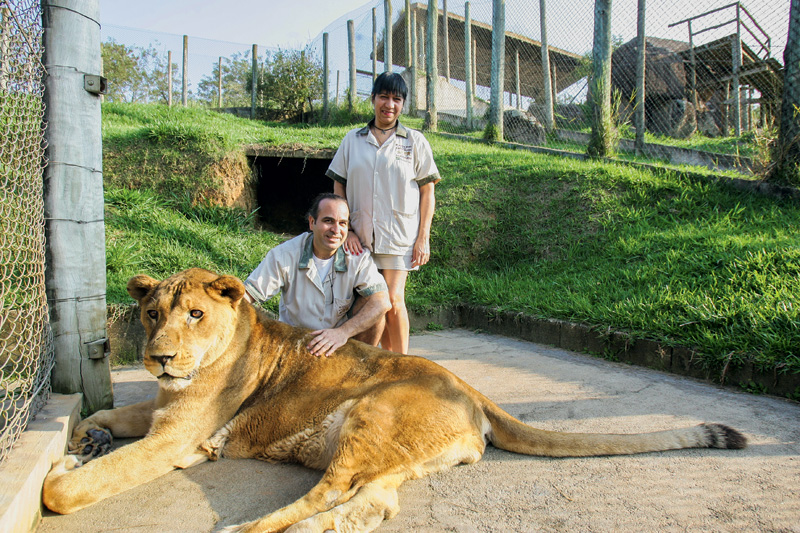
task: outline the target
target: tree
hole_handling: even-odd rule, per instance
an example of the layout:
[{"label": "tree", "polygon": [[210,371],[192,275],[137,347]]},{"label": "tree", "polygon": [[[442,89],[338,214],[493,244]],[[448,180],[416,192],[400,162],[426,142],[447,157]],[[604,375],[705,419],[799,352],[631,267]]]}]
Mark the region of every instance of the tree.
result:
[{"label": "tree", "polygon": [[[244,53],[238,52],[229,58],[224,58],[222,62],[222,81],[223,107],[250,107],[251,65],[250,50]],[[212,107],[216,107],[217,103],[219,75],[219,63],[215,62],[210,76],[204,76],[198,84],[198,99]]]},{"label": "tree", "polygon": [[[167,101],[168,81],[166,59],[152,46],[145,48],[120,44],[111,39],[101,45],[104,75],[109,80],[106,95],[107,101],[128,102],[140,102]],[[179,80],[173,79],[173,91],[180,90]],[[177,65],[173,63],[173,71],[177,71]]]},{"label": "tree", "polygon": [[311,59],[310,49],[301,50],[280,50],[268,55],[264,62],[263,75],[257,86],[258,99],[266,111],[268,118],[282,120],[287,119],[296,120],[302,118],[303,114],[309,111],[313,112],[313,100],[321,98],[323,89],[321,65]]},{"label": "tree", "polygon": [[769,176],[770,181],[800,186],[800,0],[791,0],[788,38],[784,52],[784,83],[779,134],[773,157],[775,164]]}]

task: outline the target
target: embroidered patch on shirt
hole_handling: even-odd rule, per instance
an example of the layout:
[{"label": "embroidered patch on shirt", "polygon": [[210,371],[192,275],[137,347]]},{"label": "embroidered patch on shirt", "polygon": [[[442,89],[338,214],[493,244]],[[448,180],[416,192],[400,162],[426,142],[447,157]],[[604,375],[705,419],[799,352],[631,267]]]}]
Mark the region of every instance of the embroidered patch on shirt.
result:
[{"label": "embroidered patch on shirt", "polygon": [[396,160],[405,162],[410,163],[412,162],[412,156],[413,146],[409,145],[404,145],[400,143],[396,143]]}]

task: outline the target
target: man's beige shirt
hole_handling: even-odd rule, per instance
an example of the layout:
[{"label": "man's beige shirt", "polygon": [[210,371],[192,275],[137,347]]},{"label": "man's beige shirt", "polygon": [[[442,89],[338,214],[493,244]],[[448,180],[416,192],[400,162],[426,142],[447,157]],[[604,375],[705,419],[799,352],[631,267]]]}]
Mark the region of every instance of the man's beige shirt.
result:
[{"label": "man's beige shirt", "polygon": [[281,244],[269,251],[264,259],[245,281],[245,289],[256,302],[263,303],[280,292],[279,320],[295,326],[307,327],[314,330],[337,327],[347,320],[347,312],[354,302],[354,291],[365,297],[377,292],[388,291],[384,278],[380,274],[368,250],[357,256],[346,253],[341,247],[335,253],[333,266],[323,283],[318,278],[318,272],[313,259],[313,234],[309,232]]},{"label": "man's beige shirt", "polygon": [[420,219],[420,186],[430,182],[438,182],[440,178],[429,143],[420,132],[406,128],[399,122],[396,132],[380,146],[371,131],[369,125],[348,131],[325,175],[344,184],[350,209],[350,226],[367,248],[377,254],[407,255],[411,251],[418,235]]}]

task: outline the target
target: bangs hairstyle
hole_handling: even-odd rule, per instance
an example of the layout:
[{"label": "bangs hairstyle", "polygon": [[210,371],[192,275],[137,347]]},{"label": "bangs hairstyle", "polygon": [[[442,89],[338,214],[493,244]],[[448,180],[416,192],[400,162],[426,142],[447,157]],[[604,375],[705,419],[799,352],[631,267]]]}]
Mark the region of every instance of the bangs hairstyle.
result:
[{"label": "bangs hairstyle", "polygon": [[406,101],[408,89],[406,83],[399,73],[384,72],[377,77],[372,89],[371,96],[374,97],[382,93],[388,93],[396,96],[400,96]]}]

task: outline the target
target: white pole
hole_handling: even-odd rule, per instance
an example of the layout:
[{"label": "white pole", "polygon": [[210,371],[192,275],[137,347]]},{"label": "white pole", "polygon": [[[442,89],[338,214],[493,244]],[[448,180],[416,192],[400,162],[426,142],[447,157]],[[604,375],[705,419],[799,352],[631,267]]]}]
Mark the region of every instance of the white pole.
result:
[{"label": "white pole", "polygon": [[46,275],[46,286],[56,362],[52,378],[53,391],[61,393],[84,392],[84,406],[91,412],[112,407],[113,403],[106,337],[106,288],[102,161],[101,108],[99,95],[84,89],[97,87],[97,80],[85,79],[85,75],[98,75],[101,70],[99,0],[60,0],[58,5],[43,2],[45,85],[46,133],[47,143],[46,156],[49,162],[44,174],[46,239],[48,244]]}]

